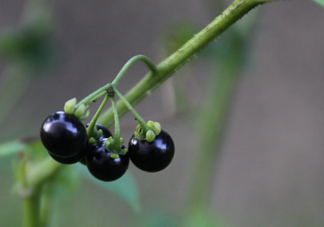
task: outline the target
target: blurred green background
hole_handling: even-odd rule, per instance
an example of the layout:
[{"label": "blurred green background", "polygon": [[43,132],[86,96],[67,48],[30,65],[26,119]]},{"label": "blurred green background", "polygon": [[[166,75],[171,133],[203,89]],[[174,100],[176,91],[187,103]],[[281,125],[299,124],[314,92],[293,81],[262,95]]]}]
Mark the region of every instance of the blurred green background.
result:
[{"label": "blurred green background", "polygon": [[[113,194],[82,178],[77,188],[66,194],[58,195],[55,199],[57,209],[53,210],[53,226],[181,226],[217,226],[242,227],[277,226],[324,226],[324,136],[324,76],[324,49],[323,8],[310,1],[297,0],[293,1],[282,1],[261,5],[251,37],[246,25],[256,15],[252,13],[240,20],[237,27],[228,31],[175,73],[173,77],[135,107],[145,120],[159,121],[173,138],[176,146],[176,154],[172,163],[166,170],[153,174],[143,172],[130,165],[129,170],[137,182],[140,195],[141,212],[137,213]],[[0,64],[0,107],[0,142],[20,137],[37,135],[41,124],[48,114],[63,108],[64,102],[73,97],[79,100],[113,79],[125,62],[134,55],[143,54],[151,58],[155,63],[159,63],[182,43],[203,28],[225,8],[215,1],[169,1],[131,1],[65,1],[45,2],[45,11],[38,11],[39,4],[31,5],[24,0],[1,1],[0,14],[0,37],[21,37],[14,32],[24,30],[36,21],[40,22],[42,44],[31,52],[22,43],[21,52],[10,48],[10,42],[3,46]],[[225,133],[220,148],[213,139],[214,134],[209,134],[208,141],[204,142],[202,135],[218,127],[213,121],[199,124],[198,118],[212,117],[217,102],[210,98],[222,75],[227,73],[237,75],[233,100],[228,117]],[[12,156],[0,159],[0,226],[21,226],[21,199],[11,191],[13,181]],[[197,179],[211,179],[209,188],[201,187],[201,193],[208,193],[206,207],[212,215],[196,213],[195,217],[186,216],[186,212],[190,190],[201,183]],[[121,92],[126,92],[148,71],[143,64],[139,63],[133,66],[119,86]],[[137,123],[131,115],[127,115],[121,119],[123,137],[127,141],[131,136]],[[207,177],[202,168],[198,174],[194,167],[199,154],[212,161],[215,166]],[[38,37],[22,32],[31,43],[25,45],[29,48]],[[238,65],[239,72],[227,72],[228,64]],[[90,107],[93,115],[99,102]],[[213,218],[218,221],[210,223],[205,220]],[[207,149],[198,149],[202,142]],[[51,15],[51,21],[47,23],[47,15]],[[221,153],[213,154],[213,148]]]}]

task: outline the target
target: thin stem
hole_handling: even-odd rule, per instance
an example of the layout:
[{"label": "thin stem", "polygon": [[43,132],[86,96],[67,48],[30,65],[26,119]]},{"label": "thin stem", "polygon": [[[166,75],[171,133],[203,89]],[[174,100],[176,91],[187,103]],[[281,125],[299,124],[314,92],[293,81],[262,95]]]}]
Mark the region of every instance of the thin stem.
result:
[{"label": "thin stem", "polygon": [[122,79],[124,75],[133,64],[138,61],[143,61],[148,67],[151,71],[152,73],[156,73],[157,69],[156,65],[148,58],[146,56],[142,55],[137,55],[132,58],[125,64],[116,77],[112,83],[112,84],[115,88],[119,83],[121,79]]},{"label": "thin stem", "polygon": [[[193,57],[209,43],[218,37],[227,29],[238,20],[259,4],[269,1],[267,0],[236,0],[219,16],[205,28],[174,53],[161,63],[158,65],[155,73],[150,72],[125,95],[130,104],[134,106],[142,100],[165,81],[183,65]],[[98,122],[108,127],[113,124],[113,112],[111,108],[101,114]],[[120,116],[123,116],[128,110],[127,106],[120,100],[117,104],[117,108]]]},{"label": "thin stem", "polygon": [[149,129],[145,121],[144,120],[137,112],[124,96],[115,88],[114,87],[114,91],[117,96],[123,101],[126,106],[131,112],[135,117],[141,126],[143,131],[144,136]]},{"label": "thin stem", "polygon": [[123,77],[124,75],[131,66],[133,64],[138,61],[142,61],[148,66],[152,73],[156,73],[157,69],[156,65],[148,58],[146,56],[142,55],[137,55],[130,59],[123,67],[117,75],[113,82],[105,85],[89,95],[79,102],[77,105],[78,106],[82,104],[86,105],[97,99],[104,95],[105,95],[107,89],[117,86],[120,81]]},{"label": "thin stem", "polygon": [[119,152],[121,147],[120,142],[120,126],[118,112],[116,106],[116,104],[114,96],[111,96],[112,107],[113,109],[115,125],[115,131],[114,140],[110,146],[110,147],[112,150],[112,151],[117,153]]},{"label": "thin stem", "polygon": [[112,88],[112,84],[109,83],[104,86],[98,89],[83,99],[78,103],[77,104],[76,106],[78,106],[82,104],[87,105],[92,102],[106,94],[108,89]]},{"label": "thin stem", "polygon": [[92,134],[96,123],[99,116],[103,109],[109,98],[109,97],[107,94],[106,97],[105,97],[97,111],[93,117],[88,127],[87,132],[89,138],[93,136]]}]

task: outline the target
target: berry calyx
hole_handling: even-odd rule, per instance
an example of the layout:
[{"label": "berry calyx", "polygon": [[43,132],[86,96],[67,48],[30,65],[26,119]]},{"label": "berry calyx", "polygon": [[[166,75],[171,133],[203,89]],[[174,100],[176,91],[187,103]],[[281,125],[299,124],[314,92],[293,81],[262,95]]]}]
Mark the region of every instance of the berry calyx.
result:
[{"label": "berry calyx", "polygon": [[[95,131],[91,133],[91,135],[93,137],[96,141],[101,140],[105,138],[113,137],[112,133],[105,127],[103,125],[96,123],[95,126],[96,126],[96,130],[93,130]],[[88,128],[90,124],[86,124],[85,127]],[[100,134],[100,130],[102,131],[101,136]],[[92,134],[96,134],[94,135],[92,135]]]},{"label": "berry calyx", "polygon": [[73,115],[66,113],[62,111],[59,111],[54,113],[47,117],[43,123],[41,128],[40,133],[41,140],[48,152],[57,157],[62,158],[66,158],[76,156],[81,154],[83,149],[87,144],[88,140],[86,130],[84,126],[81,121]]},{"label": "berry calyx", "polygon": [[171,162],[174,156],[175,150],[174,142],[169,134],[166,131],[162,130],[155,138],[151,143],[146,140],[140,140],[133,135],[129,142],[128,149],[129,156],[133,164],[140,169],[144,171],[151,172],[157,172],[162,170],[166,168]]},{"label": "berry calyx", "polygon": [[98,143],[94,146],[92,146],[90,151],[87,157],[86,161],[89,172],[96,178],[103,181],[113,181],[119,178],[124,175],[124,174],[128,168],[129,162],[129,157],[128,153],[121,155],[117,155],[120,157],[114,157],[113,153],[109,152],[105,149],[105,142],[108,140],[105,138]]}]

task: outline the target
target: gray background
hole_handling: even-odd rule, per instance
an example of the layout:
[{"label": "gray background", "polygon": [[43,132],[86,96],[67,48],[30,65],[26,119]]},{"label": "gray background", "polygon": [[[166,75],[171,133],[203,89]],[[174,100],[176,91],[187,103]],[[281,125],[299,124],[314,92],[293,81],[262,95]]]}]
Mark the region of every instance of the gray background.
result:
[{"label": "gray background", "polygon": [[[324,69],[324,31],[323,26],[324,10],[312,1],[283,1],[262,5],[256,36],[256,41],[251,50],[254,54],[254,60],[238,87],[233,104],[229,125],[218,164],[215,172],[212,205],[218,215],[230,226],[324,226],[324,105],[323,75]],[[37,133],[40,124],[48,114],[62,108],[63,104],[66,100],[75,96],[80,99],[112,79],[127,60],[134,55],[144,54],[157,63],[162,60],[159,47],[161,41],[160,34],[176,21],[187,20],[202,29],[206,25],[217,15],[212,16],[206,4],[202,1],[191,0],[185,1],[151,1],[147,0],[137,1],[88,1],[82,0],[60,1],[54,3],[55,36],[59,44],[62,58],[61,64],[46,76],[34,80],[25,95],[16,106],[15,110],[0,127],[8,129],[8,133],[0,132],[0,138],[14,138],[18,135],[32,135]],[[190,176],[193,153],[189,141],[194,139],[193,113],[188,113],[184,116],[165,119],[165,114],[161,109],[161,87],[136,107],[144,118],[160,121],[175,140],[177,151],[174,161],[170,167],[164,171],[153,175],[144,173],[130,167],[140,185],[142,204],[146,207],[164,207],[170,214],[181,208]],[[92,185],[82,184],[82,190],[77,192],[67,203],[71,208],[66,208],[69,215],[63,220],[71,226],[102,226],[107,222],[102,207],[112,213],[109,220],[116,226],[132,225],[132,218],[145,215],[141,214],[136,215],[124,205],[112,206],[121,203],[115,198],[107,195]],[[3,180],[10,172],[9,159],[1,161],[7,172],[0,175],[0,197],[2,202],[0,216],[10,218],[20,214],[18,209],[20,200],[13,196],[8,198],[11,180]],[[1,1],[0,14],[0,31],[19,23],[20,14],[24,3],[19,0]],[[189,66],[203,89],[210,67],[199,60],[199,54],[197,60],[193,60],[173,76],[184,73]],[[139,64],[132,68],[126,79],[122,81],[120,90],[125,92],[146,73],[146,68]],[[123,138],[129,138],[136,123],[129,114],[122,119]],[[87,221],[88,216],[95,217],[92,221]],[[0,63],[1,69],[5,68],[5,63]],[[71,212],[78,207],[78,213]],[[101,210],[88,213],[97,208]],[[83,200],[82,207],[79,200]]]}]

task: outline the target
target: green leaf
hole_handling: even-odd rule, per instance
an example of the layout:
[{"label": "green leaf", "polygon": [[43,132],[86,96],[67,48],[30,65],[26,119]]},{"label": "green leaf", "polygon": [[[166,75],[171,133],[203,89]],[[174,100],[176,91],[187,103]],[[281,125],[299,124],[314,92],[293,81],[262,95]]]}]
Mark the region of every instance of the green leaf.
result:
[{"label": "green leaf", "polygon": [[86,167],[80,164],[77,164],[76,167],[78,169],[82,176],[106,190],[112,193],[128,204],[135,212],[140,212],[139,192],[137,184],[134,178],[129,171],[125,173],[125,175],[119,179],[115,181],[111,182],[105,182],[98,180],[92,176],[89,172]]},{"label": "green leaf", "polygon": [[23,150],[29,149],[28,148],[28,146],[24,143],[17,140],[13,140],[15,141],[11,141],[0,144],[0,157],[2,157],[15,154]]},{"label": "green leaf", "polygon": [[313,0],[322,6],[323,8],[324,6],[324,0]]}]

